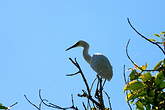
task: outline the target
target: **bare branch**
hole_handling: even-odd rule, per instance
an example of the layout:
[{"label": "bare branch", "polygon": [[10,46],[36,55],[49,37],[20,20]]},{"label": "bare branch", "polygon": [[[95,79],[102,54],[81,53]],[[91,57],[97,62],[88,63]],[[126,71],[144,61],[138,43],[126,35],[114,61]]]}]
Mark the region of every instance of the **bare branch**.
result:
[{"label": "bare branch", "polygon": [[18,104],[18,102],[16,102],[10,106],[10,108]]},{"label": "bare branch", "polygon": [[65,76],[72,76],[76,75],[80,73],[80,71],[77,72],[72,74],[68,74]]},{"label": "bare branch", "polygon": [[78,110],[78,109],[74,104],[73,94],[71,95],[72,103],[72,107],[70,107],[76,109],[74,110]]},{"label": "bare branch", "polygon": [[98,78],[95,78],[91,85],[90,90],[91,92],[93,87],[93,86],[95,82],[97,79]]},{"label": "bare branch", "polygon": [[[125,72],[125,64],[123,68],[123,73],[125,84],[127,84],[127,82]],[[129,102],[130,101],[127,101],[128,107],[129,105],[130,110],[133,110]],[[128,100],[128,91],[124,92],[126,93],[126,96]]]},{"label": "bare branch", "polygon": [[72,105],[74,106],[74,103],[73,94],[71,94]]},{"label": "bare branch", "polygon": [[42,100],[39,104],[39,109],[41,109],[42,105]]},{"label": "bare branch", "polygon": [[98,106],[101,107],[102,105],[96,101],[96,100],[92,98],[90,89],[87,81],[82,71],[80,66],[77,61],[75,57],[75,61],[74,61],[70,58],[68,59],[77,67],[84,82],[88,93],[84,92],[82,93],[84,94],[82,95],[79,94],[78,96],[85,97],[83,95],[85,95],[88,99]]},{"label": "bare branch", "polygon": [[125,70],[125,66],[124,64],[123,71],[123,75],[125,83],[126,85],[128,83],[126,79]]},{"label": "bare branch", "polygon": [[163,53],[165,56],[165,51],[164,51],[162,47],[161,49],[161,46],[155,42],[154,42],[150,40],[139,32],[140,31],[136,31],[138,30],[134,28],[129,19],[128,17],[127,20],[132,29],[139,35],[146,40],[151,43],[157,46]]},{"label": "bare branch", "polygon": [[91,109],[92,108],[90,102],[89,98],[88,100],[87,98],[87,108],[89,109],[90,108]]},{"label": "bare branch", "polygon": [[24,95],[25,99],[33,106],[37,109],[40,110],[41,110],[38,106],[34,104],[28,99],[26,95]]},{"label": "bare branch", "polygon": [[[126,54],[128,58],[131,62],[131,63],[137,67],[139,66],[137,65],[136,64],[130,57],[128,53],[128,46],[130,42],[130,39],[129,39],[126,46]],[[140,68],[139,68],[140,70],[142,69]]]},{"label": "bare branch", "polygon": [[51,103],[47,100],[42,98],[41,94],[41,90],[39,90],[39,97],[43,104],[48,107],[56,109],[66,110],[69,109],[78,110],[77,107],[74,107],[73,103],[74,105],[73,98],[72,96],[72,106],[70,107],[64,107],[66,108],[62,107],[61,107],[55,104]]},{"label": "bare branch", "polygon": [[155,70],[144,70],[135,63],[130,57],[128,53],[128,48],[130,41],[130,39],[129,39],[126,46],[126,54],[128,58],[134,66],[135,66],[140,70],[142,71],[140,72],[144,72],[147,71],[145,72],[155,71],[159,71],[159,69]]},{"label": "bare branch", "polygon": [[82,77],[87,89],[89,95],[90,95],[90,91],[88,83],[79,65],[75,57],[75,61],[73,61],[70,57],[69,59],[78,69]]},{"label": "bare branch", "polygon": [[39,91],[39,97],[43,104],[47,106],[48,107],[60,109],[64,109],[58,106],[54,105],[53,105],[49,103],[48,104],[44,102],[46,101],[47,103],[48,101],[49,100],[44,100],[41,95],[41,88]]},{"label": "bare branch", "polygon": [[82,105],[83,103],[84,110],[87,110],[87,108],[84,103],[83,101]]},{"label": "bare branch", "polygon": [[110,97],[106,91],[103,91],[107,97],[108,98],[108,102],[110,110],[112,110],[110,99]]}]

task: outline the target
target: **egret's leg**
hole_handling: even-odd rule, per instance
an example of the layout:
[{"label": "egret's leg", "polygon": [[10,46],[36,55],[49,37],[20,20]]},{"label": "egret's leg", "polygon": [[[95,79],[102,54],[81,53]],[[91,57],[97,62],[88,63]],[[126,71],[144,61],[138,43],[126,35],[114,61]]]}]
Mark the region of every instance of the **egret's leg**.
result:
[{"label": "egret's leg", "polygon": [[99,88],[101,92],[103,89],[103,83],[102,85],[103,79],[102,78],[98,79],[101,81],[99,81],[100,85],[100,88]]},{"label": "egret's leg", "polygon": [[[103,87],[105,83],[105,80],[104,83],[102,78],[100,78],[100,82],[99,93],[99,100],[98,98],[99,102],[100,104],[101,102],[101,106],[102,104],[104,108],[103,94]],[[102,82],[103,82],[103,83],[102,84]]]},{"label": "egret's leg", "polygon": [[99,102],[103,107],[104,108],[103,94],[103,82],[102,84],[103,80],[101,77],[97,76],[98,77],[98,81],[95,94],[95,98],[97,98]]},{"label": "egret's leg", "polygon": [[103,88],[106,82],[106,78],[103,83],[103,87],[102,85]]}]

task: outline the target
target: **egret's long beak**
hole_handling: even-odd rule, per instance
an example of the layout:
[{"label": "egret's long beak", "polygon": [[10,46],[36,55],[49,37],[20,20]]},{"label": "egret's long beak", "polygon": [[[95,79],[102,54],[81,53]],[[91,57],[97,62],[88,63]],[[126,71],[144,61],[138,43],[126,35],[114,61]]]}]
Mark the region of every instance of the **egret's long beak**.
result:
[{"label": "egret's long beak", "polygon": [[66,49],[65,51],[67,51],[73,48],[78,46],[77,42],[76,44]]}]

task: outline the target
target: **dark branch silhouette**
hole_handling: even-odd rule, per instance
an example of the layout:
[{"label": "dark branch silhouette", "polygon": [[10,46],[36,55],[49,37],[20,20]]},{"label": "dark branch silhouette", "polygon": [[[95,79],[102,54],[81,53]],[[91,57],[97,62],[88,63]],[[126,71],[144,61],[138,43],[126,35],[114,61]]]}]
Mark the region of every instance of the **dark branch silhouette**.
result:
[{"label": "dark branch silhouette", "polygon": [[43,104],[48,107],[56,109],[67,110],[67,109],[78,110],[78,108],[74,106],[74,102],[73,97],[71,94],[72,102],[72,106],[68,107],[62,107],[58,105],[51,103],[47,100],[43,99],[41,94],[41,90],[39,90],[39,97]]},{"label": "dark branch silhouette", "polygon": [[19,103],[17,102],[13,103],[15,104],[10,105],[10,109],[11,108]]},{"label": "dark branch silhouette", "polygon": [[[91,109],[90,101],[92,103],[94,108],[97,108],[101,110],[104,110],[105,108],[103,95],[103,87],[105,83],[102,84],[102,78],[99,77],[99,76],[95,79],[94,80],[92,83],[91,88],[89,88],[89,85],[86,78],[85,77],[82,71],[80,66],[77,61],[75,57],[75,60],[74,61],[70,58],[68,59],[78,68],[78,72],[77,72],[73,74],[69,74],[66,76],[73,76],[79,74],[80,74],[86,87],[86,90],[83,90],[82,88],[82,94],[78,94],[79,97],[83,97],[87,98],[87,106],[85,106],[84,102],[83,105],[84,109],[88,109],[88,107]],[[95,100],[91,93],[93,86],[97,78],[98,80],[98,81],[95,93],[95,98],[98,100]],[[110,102],[110,98],[108,98],[109,104],[110,105],[111,105]],[[105,91],[104,93],[106,93],[105,95],[108,96],[107,94]],[[110,108],[111,110],[113,109],[111,108]]]},{"label": "dark branch silhouette", "polygon": [[[125,70],[125,66],[124,64],[123,71],[123,75],[125,83],[126,85],[128,82],[126,79]],[[128,107],[129,105],[130,110],[133,110],[129,102],[130,101],[127,101]],[[128,99],[128,91],[125,91],[127,99]]]},{"label": "dark branch silhouette", "polygon": [[[83,94],[81,95],[79,94],[78,96],[82,97],[86,97],[90,100],[95,104],[96,104],[96,106],[103,108],[102,106],[104,106],[99,103],[92,97],[90,88],[89,87],[88,83],[82,71],[80,66],[77,61],[75,57],[75,61],[74,61],[70,58],[68,59],[78,68],[78,72],[75,73],[78,74],[79,73],[82,77],[86,87],[87,91],[87,93],[84,89],[83,92]],[[72,74],[71,75],[67,75],[67,76],[71,76],[76,74]]]},{"label": "dark branch silhouette", "polygon": [[28,99],[26,95],[24,95],[25,99],[33,106],[38,110],[42,110],[41,106],[42,108],[42,105],[44,105],[51,108],[56,109],[66,110],[70,109],[75,110],[79,110],[77,109],[79,108],[75,107],[73,97],[73,95],[71,95],[72,101],[71,99],[72,105],[73,106],[67,107],[62,107],[58,105],[51,103],[46,99],[43,99],[41,93],[41,88],[39,91],[39,97],[40,101],[39,105],[37,105],[33,103]]},{"label": "dark branch silhouette", "polygon": [[134,66],[138,68],[140,71],[141,69],[141,72],[149,71],[147,72],[154,71],[159,71],[159,69],[155,70],[144,70],[135,63],[131,58],[128,53],[128,48],[130,41],[130,39],[129,39],[126,46],[126,54],[128,58]]},{"label": "dark branch silhouette", "polygon": [[40,107],[42,106],[39,106],[39,107],[35,104],[30,101],[27,97],[28,96],[24,95],[25,98],[29,103],[30,104],[36,108],[36,109],[41,110],[41,108]]},{"label": "dark branch silhouette", "polygon": [[[65,76],[73,76],[79,74],[80,74],[82,78],[86,88],[86,90],[82,89],[82,93],[77,95],[80,97],[88,99],[87,100],[87,104],[86,105],[83,101],[82,104],[82,105],[85,110],[94,109],[104,110],[105,108],[103,96],[103,90],[104,82],[102,85],[102,78],[97,77],[99,78],[93,79],[95,80],[93,81],[91,86],[89,86],[88,82],[84,74],[83,73],[81,68],[76,59],[76,57],[73,61],[70,57],[69,59],[74,65],[75,66],[78,68],[78,72],[77,72],[73,74],[68,74]],[[33,106],[38,110],[39,110],[43,109],[41,108],[44,104],[47,107],[54,109],[69,110],[67,109],[77,110],[79,109],[75,106],[73,98],[73,95],[71,95],[72,100],[71,101],[72,105],[68,107],[64,107],[54,104],[50,102],[46,99],[43,98],[41,92],[41,88],[39,91],[39,97],[40,101],[39,105],[37,105],[33,103],[28,99],[26,95],[24,95],[25,99]],[[92,89],[94,84],[96,80],[97,79],[98,83],[97,83],[98,85],[96,90],[95,93],[96,99],[93,95],[92,97]],[[110,98],[106,92],[104,90],[104,92],[108,99],[108,103],[110,107],[110,110],[112,110],[110,100]]]},{"label": "dark branch silhouette", "polygon": [[110,110],[112,110],[110,99],[110,97],[106,91],[103,91],[107,97],[108,98],[108,102]]},{"label": "dark branch silhouette", "polygon": [[157,43],[152,41],[143,35],[138,31],[137,32],[137,28],[136,30],[133,25],[131,23],[128,17],[127,20],[132,29],[139,35],[146,40],[151,43],[157,46],[163,53],[165,56],[165,51],[164,51],[162,47],[161,49],[161,46]]}]

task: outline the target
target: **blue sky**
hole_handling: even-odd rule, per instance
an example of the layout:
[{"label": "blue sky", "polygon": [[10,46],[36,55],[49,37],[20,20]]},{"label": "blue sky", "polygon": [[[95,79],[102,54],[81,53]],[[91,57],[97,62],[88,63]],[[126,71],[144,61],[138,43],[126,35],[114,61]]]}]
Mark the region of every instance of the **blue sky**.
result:
[{"label": "blue sky", "polygon": [[163,56],[159,49],[140,38],[128,25],[126,18],[129,17],[134,26],[143,34],[150,38],[155,38],[152,34],[161,32],[165,28],[163,22],[165,18],[164,13],[164,8],[165,0],[159,0],[154,1],[148,0],[102,0],[104,1],[96,0],[52,0],[1,0],[0,3],[0,72],[1,78],[0,82],[1,86],[0,102],[8,106],[15,102],[20,103],[11,110],[33,110],[34,108],[27,102],[23,96],[25,94],[35,103],[39,103],[38,94],[38,90],[41,89],[45,98],[49,99],[53,103],[65,106],[70,105],[71,101],[70,95],[73,94],[75,98],[76,105],[81,106],[80,98],[75,95],[81,92],[81,90],[84,86],[80,76],[70,77],[64,76],[67,74],[76,72],[76,68],[71,63],[68,59],[69,57],[74,58],[76,57],[89,81],[93,80],[96,74],[84,60],[82,56],[82,49],[78,48],[66,52],[65,49],[79,40],[86,40],[90,45],[90,53],[100,52],[107,56],[110,60],[113,66],[114,75],[112,80],[106,84],[106,89],[110,95],[113,110],[128,110],[128,107],[125,101],[125,96],[123,90],[124,82],[122,74],[123,74],[123,65],[125,64],[127,68],[132,67],[132,66],[125,54],[125,45],[130,37],[131,41],[129,49],[130,56],[140,65],[147,63],[150,63],[149,67],[151,68],[157,61],[163,58]]}]

